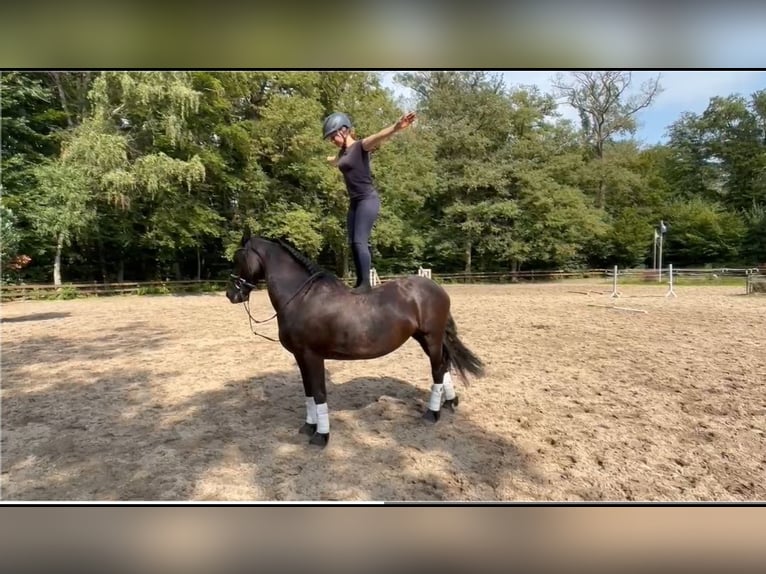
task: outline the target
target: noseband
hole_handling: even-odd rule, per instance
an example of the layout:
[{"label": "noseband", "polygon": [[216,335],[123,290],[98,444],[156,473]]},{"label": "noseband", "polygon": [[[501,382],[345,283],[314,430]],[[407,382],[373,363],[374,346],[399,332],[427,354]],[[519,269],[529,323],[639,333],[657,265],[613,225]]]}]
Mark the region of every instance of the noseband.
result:
[{"label": "noseband", "polygon": [[251,290],[256,288],[255,284],[250,283],[243,278],[234,274],[230,274],[230,276],[233,280],[234,286],[241,294],[243,287],[249,287]]},{"label": "noseband", "polygon": [[[322,273],[318,272],[308,277],[304,282],[279,310],[278,310],[270,317],[264,320],[258,320],[253,317],[249,308],[249,292],[247,299],[243,299],[243,305],[249,318],[250,327],[253,334],[274,342],[280,342],[276,339],[259,333],[254,328],[253,323],[258,324],[265,323],[272,320],[278,316],[279,312],[283,311],[296,296],[315,279]],[[235,288],[241,293],[243,292],[243,287],[248,287],[251,291],[257,287],[240,276],[231,274]]]}]

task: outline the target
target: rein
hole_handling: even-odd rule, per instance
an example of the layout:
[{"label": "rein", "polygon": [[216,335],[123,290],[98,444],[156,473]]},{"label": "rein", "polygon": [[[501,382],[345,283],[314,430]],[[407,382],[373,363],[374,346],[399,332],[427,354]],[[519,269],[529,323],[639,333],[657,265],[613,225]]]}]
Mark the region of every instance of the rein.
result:
[{"label": "rein", "polygon": [[[287,301],[283,306],[281,310],[277,310],[271,317],[263,320],[258,320],[253,317],[249,308],[249,295],[247,300],[242,302],[249,319],[249,324],[253,334],[273,342],[279,342],[279,340],[262,334],[257,332],[253,324],[260,324],[268,322],[272,320],[278,316],[279,312],[284,310],[295,297],[302,292],[301,291],[322,273],[318,272],[310,276],[296,291]],[[240,277],[232,274],[231,277],[234,279],[236,287],[241,291],[242,286],[250,287],[251,290],[257,287]]]}]

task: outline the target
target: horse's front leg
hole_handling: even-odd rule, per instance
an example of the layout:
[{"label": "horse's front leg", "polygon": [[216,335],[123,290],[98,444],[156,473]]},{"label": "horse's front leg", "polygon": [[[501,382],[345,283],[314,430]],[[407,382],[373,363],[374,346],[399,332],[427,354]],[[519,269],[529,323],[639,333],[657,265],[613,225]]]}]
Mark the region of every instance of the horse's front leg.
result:
[{"label": "horse's front leg", "polygon": [[308,351],[295,354],[301,373],[306,399],[307,410],[306,423],[300,428],[300,432],[311,435],[310,444],[325,447],[329,440],[329,413],[326,398],[326,393],[324,359]]},{"label": "horse's front leg", "polygon": [[295,356],[301,375],[304,390],[306,409],[306,416],[304,424],[299,429],[299,433],[305,434],[312,437],[317,431],[317,422],[318,420],[316,403],[313,394],[311,385],[310,372],[308,364],[301,355],[297,354]]}]

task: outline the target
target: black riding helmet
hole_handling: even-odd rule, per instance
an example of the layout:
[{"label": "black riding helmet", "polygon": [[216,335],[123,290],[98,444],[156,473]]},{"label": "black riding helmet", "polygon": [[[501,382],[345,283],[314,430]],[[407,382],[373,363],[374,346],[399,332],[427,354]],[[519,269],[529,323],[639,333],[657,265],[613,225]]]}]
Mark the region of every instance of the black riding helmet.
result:
[{"label": "black riding helmet", "polygon": [[344,127],[349,129],[353,126],[347,114],[336,112],[331,114],[324,120],[323,127],[323,139],[325,139],[334,132]]}]

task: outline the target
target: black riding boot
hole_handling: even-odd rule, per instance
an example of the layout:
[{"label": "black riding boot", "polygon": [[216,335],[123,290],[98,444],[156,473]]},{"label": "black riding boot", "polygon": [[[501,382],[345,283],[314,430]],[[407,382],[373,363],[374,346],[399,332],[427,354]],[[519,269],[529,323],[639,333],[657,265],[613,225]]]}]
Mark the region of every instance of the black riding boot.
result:
[{"label": "black riding boot", "polygon": [[367,281],[364,281],[353,288],[352,289],[351,291],[355,293],[364,293],[369,292],[372,288],[371,284],[369,283],[369,279],[368,277]]},{"label": "black riding boot", "polygon": [[357,273],[356,285],[351,291],[359,293],[367,292],[372,288],[370,282],[371,258],[372,255],[370,246],[359,243],[352,243],[352,250],[356,267],[356,275]]}]

